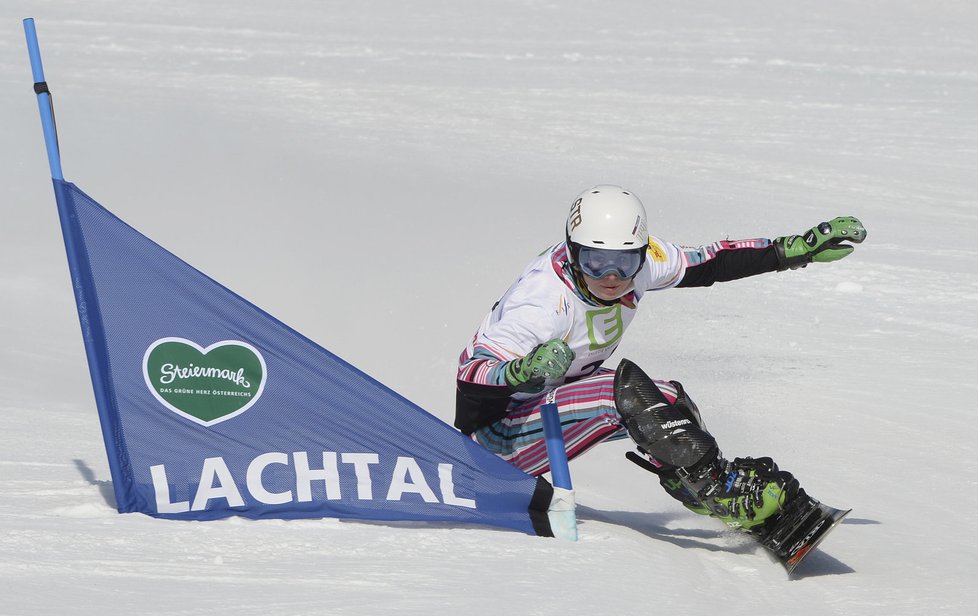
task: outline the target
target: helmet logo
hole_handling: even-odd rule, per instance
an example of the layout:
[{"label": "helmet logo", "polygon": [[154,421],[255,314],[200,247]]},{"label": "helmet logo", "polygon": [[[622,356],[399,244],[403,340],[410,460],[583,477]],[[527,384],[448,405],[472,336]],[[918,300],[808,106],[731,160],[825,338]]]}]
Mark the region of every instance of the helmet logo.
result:
[{"label": "helmet logo", "polygon": [[572,206],[568,222],[569,230],[572,231],[576,229],[582,223],[581,208],[582,198],[578,198]]}]

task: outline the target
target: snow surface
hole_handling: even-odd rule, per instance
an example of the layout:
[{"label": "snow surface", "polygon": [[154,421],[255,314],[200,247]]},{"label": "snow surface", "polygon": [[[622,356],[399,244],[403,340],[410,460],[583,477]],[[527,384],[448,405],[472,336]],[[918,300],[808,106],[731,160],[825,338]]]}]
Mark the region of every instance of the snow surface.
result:
[{"label": "snow surface", "polygon": [[[978,568],[975,400],[978,383],[978,4],[966,1],[674,2],[565,0],[289,2],[230,1],[4,1],[0,9],[0,229],[0,414],[0,613],[9,614],[504,614],[972,614]],[[619,351],[655,375],[684,381],[728,455],[772,455],[822,501],[855,510],[792,581],[749,540],[681,508],[643,471],[623,460],[626,442],[603,445],[571,464],[580,503],[580,542],[570,543],[485,528],[322,521],[171,522],[116,513],[58,227],[20,19],[36,17],[48,79],[55,97],[66,177],[131,224],[213,277],[447,421],[452,418],[454,359],[486,311],[530,257],[560,237],[571,197],[593,183],[620,182],[644,198],[656,235],[685,244],[795,233],[836,215],[861,216],[870,238],[846,261],[702,289],[673,291],[648,299]]]}]

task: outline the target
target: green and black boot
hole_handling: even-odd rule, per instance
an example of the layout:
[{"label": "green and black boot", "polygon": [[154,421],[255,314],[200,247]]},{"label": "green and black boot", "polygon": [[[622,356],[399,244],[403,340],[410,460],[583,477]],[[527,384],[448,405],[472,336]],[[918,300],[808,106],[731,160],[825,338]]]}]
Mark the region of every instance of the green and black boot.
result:
[{"label": "green and black boot", "polygon": [[729,526],[750,531],[759,527],[781,511],[783,507],[798,491],[799,484],[789,472],[780,470],[770,457],[756,458],[737,458],[730,462],[720,458],[696,474],[684,474],[683,469],[677,469],[677,474],[684,487],[696,492],[696,497],[702,508]]},{"label": "green and black boot", "polygon": [[692,470],[680,469],[668,470],[656,467],[632,453],[628,458],[658,475],[662,486],[669,494],[695,513],[715,517],[731,527],[751,531],[759,531],[764,524],[781,511],[785,504],[797,494],[799,489],[798,483],[790,473],[780,470],[771,458],[737,458],[730,462],[720,457],[709,463]]}]

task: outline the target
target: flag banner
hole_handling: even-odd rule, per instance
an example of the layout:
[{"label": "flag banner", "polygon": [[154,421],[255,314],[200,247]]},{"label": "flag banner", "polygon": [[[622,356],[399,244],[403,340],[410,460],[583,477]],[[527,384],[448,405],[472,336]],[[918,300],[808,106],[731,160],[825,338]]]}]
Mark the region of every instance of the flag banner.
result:
[{"label": "flag banner", "polygon": [[546,512],[553,494],[550,485],[502,461],[437,418],[334,355],[197,270],[136,231],[70,183],[55,179],[54,183],[75,294],[119,511],[140,512],[161,518],[207,520],[236,515],[252,518],[343,518],[485,524],[550,536]]}]

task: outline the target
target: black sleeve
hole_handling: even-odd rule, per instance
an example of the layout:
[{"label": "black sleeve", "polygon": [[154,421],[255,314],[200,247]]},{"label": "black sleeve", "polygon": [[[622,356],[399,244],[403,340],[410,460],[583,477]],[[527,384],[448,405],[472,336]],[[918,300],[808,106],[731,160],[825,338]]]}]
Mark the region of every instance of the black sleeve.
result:
[{"label": "black sleeve", "polygon": [[769,245],[762,248],[747,247],[725,248],[716,251],[697,264],[688,266],[684,275],[676,287],[706,287],[718,282],[724,282],[760,274],[779,270],[779,261],[774,245]]}]

